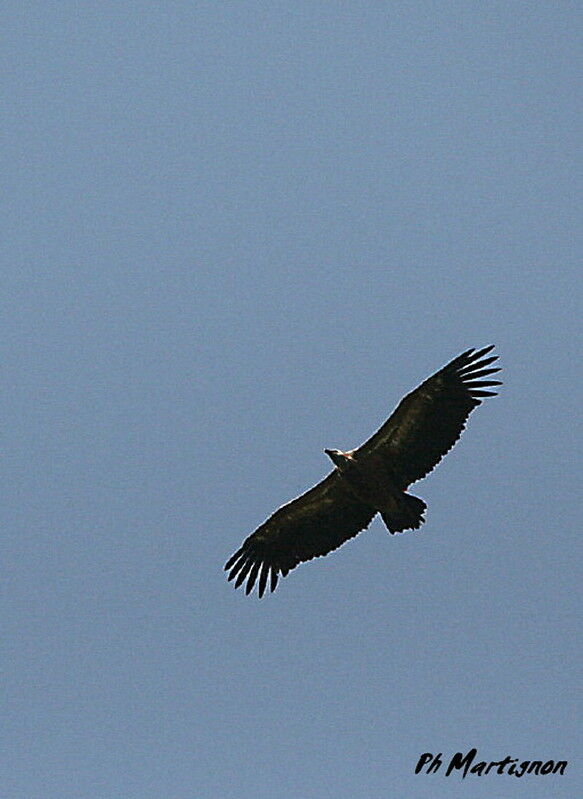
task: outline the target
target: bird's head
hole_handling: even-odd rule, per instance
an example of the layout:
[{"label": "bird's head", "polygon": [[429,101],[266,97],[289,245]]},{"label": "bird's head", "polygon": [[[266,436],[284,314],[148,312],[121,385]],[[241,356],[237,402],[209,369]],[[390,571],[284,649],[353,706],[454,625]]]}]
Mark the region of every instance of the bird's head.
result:
[{"label": "bird's head", "polygon": [[350,455],[341,451],[337,449],[325,449],[324,451],[330,458],[337,467],[341,470],[345,469],[348,465],[352,459]]}]

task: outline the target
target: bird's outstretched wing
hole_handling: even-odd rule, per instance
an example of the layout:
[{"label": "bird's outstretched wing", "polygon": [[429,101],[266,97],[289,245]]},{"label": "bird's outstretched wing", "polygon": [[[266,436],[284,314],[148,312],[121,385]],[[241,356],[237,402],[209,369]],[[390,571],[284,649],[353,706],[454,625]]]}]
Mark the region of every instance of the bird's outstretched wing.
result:
[{"label": "bird's outstretched wing", "polygon": [[472,410],[479,405],[484,397],[493,396],[496,392],[485,390],[492,386],[499,385],[501,381],[480,379],[501,370],[497,368],[485,368],[497,360],[497,356],[484,357],[493,349],[493,345],[477,351],[470,349],[455,358],[404,398],[390,417],[377,432],[354,452],[354,458],[381,460],[389,467],[399,488],[403,489],[428,474],[457,441]]},{"label": "bird's outstretched wing", "polygon": [[367,527],[376,513],[375,509],[360,502],[346,490],[337,472],[332,472],[326,478],[304,494],[281,507],[251,535],[245,540],[242,546],[226,563],[225,568],[229,573],[228,580],[235,579],[235,587],[239,587],[247,578],[246,593],[250,594],[259,576],[258,594],[262,598],[269,580],[271,591],[275,590],[280,574],[283,578],[300,563],[326,554],[335,549]]}]

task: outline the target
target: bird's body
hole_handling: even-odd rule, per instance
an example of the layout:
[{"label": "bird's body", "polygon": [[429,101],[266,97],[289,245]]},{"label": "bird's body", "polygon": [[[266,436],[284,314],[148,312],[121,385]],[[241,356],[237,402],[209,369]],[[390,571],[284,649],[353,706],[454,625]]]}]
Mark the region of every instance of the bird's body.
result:
[{"label": "bird's body", "polygon": [[248,538],[225,566],[237,587],[247,579],[246,593],[250,593],[259,577],[259,596],[263,596],[268,580],[273,592],[280,576],[284,576],[299,563],[332,551],[367,527],[378,511],[390,533],[419,528],[424,521],[425,502],[405,491],[409,485],[428,474],[456,442],[471,411],[486,397],[496,393],[485,389],[501,383],[496,380],[480,380],[500,369],[487,368],[498,356],[484,357],[494,347],[488,347],[478,351],[468,350],[453,360],[404,398],[384,425],[360,447],[346,452],[330,449],[324,450],[336,466],[334,471],[303,495],[281,507]]},{"label": "bird's body", "polygon": [[359,457],[356,451],[342,452],[338,450],[325,450],[336,466],[343,482],[348,490],[362,503],[379,511],[390,533],[400,532],[405,529],[418,528],[422,522],[422,514],[426,507],[423,501],[406,493],[399,487],[398,478],[393,472],[388,460],[373,452],[367,457]]}]

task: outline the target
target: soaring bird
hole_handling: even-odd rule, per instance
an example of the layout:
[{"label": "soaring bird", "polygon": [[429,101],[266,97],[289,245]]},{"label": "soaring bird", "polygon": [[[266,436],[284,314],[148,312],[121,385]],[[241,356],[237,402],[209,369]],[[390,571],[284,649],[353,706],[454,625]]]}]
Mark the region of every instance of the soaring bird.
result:
[{"label": "soaring bird", "polygon": [[378,511],[390,534],[419,528],[424,521],[425,501],[406,492],[409,486],[427,475],[458,440],[470,414],[484,399],[497,393],[486,389],[502,384],[499,380],[482,380],[501,369],[489,367],[499,356],[484,357],[493,350],[494,345],[476,351],[473,347],[453,359],[404,398],[389,418],[374,435],[354,450],[324,449],[336,467],[323,480],[302,495],[279,508],[247,538],[224,566],[237,589],[246,580],[246,594],[250,593],[259,577],[258,594],[261,599],[269,582],[271,592],[275,590],[280,574],[283,578],[300,563],[329,553],[366,528]]}]

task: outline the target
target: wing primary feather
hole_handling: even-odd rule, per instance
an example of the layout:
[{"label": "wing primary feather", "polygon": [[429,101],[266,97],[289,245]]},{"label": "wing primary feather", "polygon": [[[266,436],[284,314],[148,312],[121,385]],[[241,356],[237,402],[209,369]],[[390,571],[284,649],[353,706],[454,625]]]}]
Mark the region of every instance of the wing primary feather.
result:
[{"label": "wing primary feather", "polygon": [[471,359],[474,348],[470,348],[458,356],[449,363],[446,367],[447,368],[455,369],[463,365],[468,362],[468,359]]},{"label": "wing primary feather", "polygon": [[278,581],[278,575],[277,568],[272,566],[271,571],[271,575],[270,590],[271,592],[275,591]]},{"label": "wing primary feather", "polygon": [[477,381],[466,382],[464,385],[468,388],[472,389],[475,388],[492,386],[501,385],[503,381],[495,380],[483,380],[485,381],[475,380]]},{"label": "wing primary feather", "polygon": [[238,551],[233,554],[232,556],[227,562],[224,567],[224,570],[229,570],[230,568],[237,560],[243,553],[243,547],[241,547]]},{"label": "wing primary feather", "polygon": [[263,597],[265,590],[270,567],[268,563],[264,562],[262,566],[258,589],[259,599]]},{"label": "wing primary feather", "polygon": [[464,381],[469,375],[473,378],[487,376],[501,371],[501,367],[498,367],[490,369],[482,369],[477,371],[462,375]]},{"label": "wing primary feather", "polygon": [[240,572],[235,583],[235,588],[238,588],[244,581],[251,568],[255,565],[253,559],[249,558]]},{"label": "wing primary feather", "polygon": [[250,594],[255,584],[259,570],[261,566],[261,561],[255,562],[251,571],[248,578],[246,587],[245,591],[246,595]]},{"label": "wing primary feather", "polygon": [[495,345],[490,345],[480,350],[479,350],[472,355],[472,360],[475,360],[481,357],[489,352],[494,349]]},{"label": "wing primary feather", "polygon": [[233,579],[236,576],[247,560],[248,556],[246,552],[241,556],[240,560],[235,563],[230,572],[228,578],[229,581]]},{"label": "wing primary feather", "polygon": [[478,397],[497,396],[497,392],[486,391],[480,390],[472,390],[472,396]]},{"label": "wing primary feather", "polygon": [[499,356],[491,356],[490,358],[486,358],[482,360],[473,362],[473,361],[460,369],[458,371],[459,375],[463,375],[485,367],[499,359]]}]

